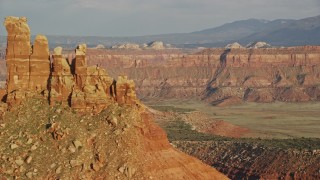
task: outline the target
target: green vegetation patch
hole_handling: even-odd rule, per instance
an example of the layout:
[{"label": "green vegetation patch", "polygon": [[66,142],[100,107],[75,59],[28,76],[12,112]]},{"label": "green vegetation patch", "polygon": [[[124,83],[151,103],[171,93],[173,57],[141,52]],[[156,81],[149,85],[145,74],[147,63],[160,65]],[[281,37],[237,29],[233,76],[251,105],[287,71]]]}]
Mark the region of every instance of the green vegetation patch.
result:
[{"label": "green vegetation patch", "polygon": [[152,108],[159,111],[166,112],[173,112],[182,113],[186,113],[190,112],[195,111],[195,109],[189,108],[181,108],[173,106],[162,105],[160,106],[149,106]]},{"label": "green vegetation patch", "polygon": [[195,130],[193,130],[191,125],[178,118],[161,126],[167,132],[168,138],[170,142],[175,141],[226,141],[234,143],[244,143],[253,145],[257,145],[267,147],[285,149],[294,149],[301,150],[305,149],[310,150],[320,149],[320,138],[304,138],[282,139],[272,139],[250,138],[232,138],[215,135],[208,134],[199,132]]}]

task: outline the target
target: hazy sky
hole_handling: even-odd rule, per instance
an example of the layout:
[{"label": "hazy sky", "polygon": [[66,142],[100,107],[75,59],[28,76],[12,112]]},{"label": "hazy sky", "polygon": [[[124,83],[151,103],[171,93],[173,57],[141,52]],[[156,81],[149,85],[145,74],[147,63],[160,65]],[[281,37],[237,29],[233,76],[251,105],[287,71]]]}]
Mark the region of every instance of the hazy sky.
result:
[{"label": "hazy sky", "polygon": [[[26,16],[31,28],[32,34],[36,34],[40,33],[48,35],[88,35],[111,36],[127,36],[142,35],[159,34],[181,32],[190,32],[218,26],[225,23],[245,19],[254,18],[271,20],[282,18],[299,19],[312,16],[320,15],[320,0],[0,0],[0,17],[2,22],[6,16]],[[0,28],[0,34],[5,36],[6,32],[2,25]]]}]

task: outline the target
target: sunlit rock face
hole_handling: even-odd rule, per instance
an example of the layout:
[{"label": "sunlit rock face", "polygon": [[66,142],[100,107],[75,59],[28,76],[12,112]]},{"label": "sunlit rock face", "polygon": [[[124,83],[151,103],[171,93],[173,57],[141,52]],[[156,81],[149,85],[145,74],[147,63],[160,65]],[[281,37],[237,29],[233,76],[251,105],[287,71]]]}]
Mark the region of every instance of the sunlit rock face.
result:
[{"label": "sunlit rock face", "polygon": [[7,67],[7,76],[6,101],[10,107],[20,103],[28,97],[38,97],[47,98],[50,104],[63,103],[68,104],[78,112],[83,113],[89,112],[94,113],[98,113],[113,103],[118,102],[121,104],[131,104],[138,105],[139,102],[135,94],[135,87],[133,81],[121,76],[119,78],[119,86],[117,87],[117,81],[110,77],[105,69],[96,66],[88,67],[86,55],[87,48],[85,44],[80,44],[75,50],[75,58],[68,60],[62,57],[62,47],[56,47],[52,56],[52,62],[51,64],[47,37],[41,35],[37,35],[33,44],[30,43],[30,30],[25,17],[6,17],[4,24],[8,33],[8,42],[6,59]]},{"label": "sunlit rock face", "polygon": [[295,102],[298,101],[320,101],[320,46],[301,46],[299,47],[275,48],[239,48],[227,49],[223,48],[209,49],[187,54],[179,50],[163,50],[153,51],[149,50],[137,51],[118,51],[89,49],[87,53],[88,60],[88,64],[98,64],[107,69],[111,75],[116,76],[121,74],[126,75],[135,82],[138,97],[145,99],[186,99],[195,98],[204,99],[215,104],[227,100],[241,99],[239,102],[246,101],[264,102],[283,101]]}]

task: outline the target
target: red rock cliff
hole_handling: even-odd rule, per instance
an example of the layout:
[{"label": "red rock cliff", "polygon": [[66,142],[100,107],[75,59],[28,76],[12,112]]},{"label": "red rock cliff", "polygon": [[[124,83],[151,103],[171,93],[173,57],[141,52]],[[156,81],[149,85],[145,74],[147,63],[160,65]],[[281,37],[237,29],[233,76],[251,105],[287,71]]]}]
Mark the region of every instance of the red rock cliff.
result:
[{"label": "red rock cliff", "polygon": [[138,96],[142,98],[204,98],[216,104],[224,101],[228,99],[232,101],[236,99],[248,101],[271,102],[276,100],[283,101],[306,101],[319,100],[320,96],[319,86],[320,82],[319,66],[320,62],[320,46],[306,46],[302,47],[277,48],[255,49],[209,49],[189,55],[177,50],[149,51],[123,51],[101,50],[92,49],[88,50],[88,64],[98,64],[107,68],[111,75],[125,74],[136,82]]},{"label": "red rock cliff", "polygon": [[219,54],[203,55],[187,55],[179,50],[161,50],[155,51],[149,50],[129,51],[125,50],[121,51],[109,50],[104,50],[88,49],[88,64],[98,64],[107,69],[111,76],[126,75],[135,81],[137,93],[140,98],[182,98],[199,97],[212,77],[216,69],[219,65]]}]

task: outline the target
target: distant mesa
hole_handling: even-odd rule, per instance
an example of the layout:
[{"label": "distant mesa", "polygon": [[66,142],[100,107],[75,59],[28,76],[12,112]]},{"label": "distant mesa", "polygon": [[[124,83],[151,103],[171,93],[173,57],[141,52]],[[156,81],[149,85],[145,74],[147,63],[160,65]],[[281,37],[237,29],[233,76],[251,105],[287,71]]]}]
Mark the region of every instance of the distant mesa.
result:
[{"label": "distant mesa", "polygon": [[173,49],[174,47],[170,44],[165,44],[161,41],[153,41],[149,43],[144,43],[140,45],[141,44],[131,43],[126,43],[112,46],[111,49],[119,49],[136,50],[148,50],[146,49],[156,50]]},{"label": "distant mesa", "polygon": [[239,49],[250,48],[248,49],[252,48],[250,49],[266,48],[270,48],[273,47],[269,44],[265,42],[257,41],[258,42],[253,42],[246,45],[245,47],[240,44],[237,42],[232,43],[225,46],[225,49]]},{"label": "distant mesa", "polygon": [[144,49],[148,48],[148,44],[144,43],[140,46]]},{"label": "distant mesa", "polygon": [[111,49],[128,49],[135,50],[139,50],[141,49],[139,44],[131,43],[127,43],[123,44],[117,45],[111,47]]},{"label": "distant mesa", "polygon": [[97,49],[105,49],[105,46],[103,44],[99,44],[94,48]]},{"label": "distant mesa", "polygon": [[273,47],[269,44],[265,42],[263,42],[257,41],[259,42],[255,42],[249,43],[250,44],[246,45],[246,48],[256,48],[254,49],[259,48],[269,48]]},{"label": "distant mesa", "polygon": [[164,43],[161,41],[155,41],[153,42],[152,42],[148,44],[148,48],[154,49],[157,50],[165,49]]},{"label": "distant mesa", "polygon": [[235,43],[229,44],[226,46],[225,45],[225,49],[237,49],[244,48],[242,45],[237,42],[233,42]]}]

